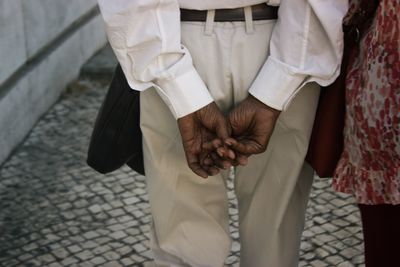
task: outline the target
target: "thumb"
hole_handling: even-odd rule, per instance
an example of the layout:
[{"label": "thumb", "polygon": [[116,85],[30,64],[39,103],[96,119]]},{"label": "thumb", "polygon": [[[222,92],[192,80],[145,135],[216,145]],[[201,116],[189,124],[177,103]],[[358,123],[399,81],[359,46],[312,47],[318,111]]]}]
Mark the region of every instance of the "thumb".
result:
[{"label": "thumb", "polygon": [[247,155],[258,154],[263,152],[259,144],[256,142],[252,140],[244,139],[240,140],[236,140],[232,138],[229,138],[225,143],[232,149],[240,154]]}]

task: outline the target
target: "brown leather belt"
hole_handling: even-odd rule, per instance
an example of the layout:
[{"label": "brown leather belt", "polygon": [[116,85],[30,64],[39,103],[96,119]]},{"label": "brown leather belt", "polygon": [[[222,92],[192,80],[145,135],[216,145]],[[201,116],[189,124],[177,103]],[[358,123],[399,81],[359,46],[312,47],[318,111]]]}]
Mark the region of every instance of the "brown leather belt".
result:
[{"label": "brown leather belt", "polygon": [[[238,8],[234,9],[216,9],[214,21],[219,22],[244,21],[245,21],[244,8]],[[260,4],[252,6],[252,14],[253,20],[273,20],[277,19],[278,15],[278,7],[274,7],[263,4]],[[199,10],[181,9],[181,21],[206,21],[207,17],[207,10]]]}]

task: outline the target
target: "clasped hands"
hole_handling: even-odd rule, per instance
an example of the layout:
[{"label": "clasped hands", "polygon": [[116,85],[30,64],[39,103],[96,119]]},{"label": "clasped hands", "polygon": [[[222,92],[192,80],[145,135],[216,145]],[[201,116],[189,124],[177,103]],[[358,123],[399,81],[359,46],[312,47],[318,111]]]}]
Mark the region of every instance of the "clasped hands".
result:
[{"label": "clasped hands", "polygon": [[261,102],[253,96],[250,95],[236,107],[225,117],[214,102],[196,111],[177,120],[188,165],[193,172],[204,178],[218,174],[221,169],[228,169],[232,166],[243,165],[247,165],[249,156],[264,152],[266,149],[280,111],[273,109]]}]

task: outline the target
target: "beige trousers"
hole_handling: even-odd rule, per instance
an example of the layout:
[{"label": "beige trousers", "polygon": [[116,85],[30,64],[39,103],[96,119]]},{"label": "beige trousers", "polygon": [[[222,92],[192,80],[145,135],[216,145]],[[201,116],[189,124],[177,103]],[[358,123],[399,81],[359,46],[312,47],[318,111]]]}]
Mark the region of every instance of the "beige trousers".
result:
[{"label": "beige trousers", "polygon": [[[141,126],[143,133],[144,156],[150,203],[153,220],[151,238],[151,245],[155,261],[154,266],[190,266],[221,267],[229,253],[231,244],[228,226],[228,204],[226,192],[226,183],[227,173],[203,179],[195,175],[187,166],[176,121],[167,107],[153,88],[141,93]],[[241,246],[241,267],[274,267],[297,266],[300,239],[304,223],[304,216],[313,174],[312,170],[304,161],[317,103],[320,88],[315,84],[309,84],[300,91],[293,101],[288,110],[281,114],[266,152],[262,154],[251,157],[246,167],[238,167],[235,171],[235,189],[239,203],[239,227]],[[268,55],[270,38],[275,21],[254,21],[253,23],[235,22],[213,23],[189,22],[182,23],[182,42],[189,50],[194,60],[194,64],[218,105],[226,113],[246,97],[248,89]]]}]

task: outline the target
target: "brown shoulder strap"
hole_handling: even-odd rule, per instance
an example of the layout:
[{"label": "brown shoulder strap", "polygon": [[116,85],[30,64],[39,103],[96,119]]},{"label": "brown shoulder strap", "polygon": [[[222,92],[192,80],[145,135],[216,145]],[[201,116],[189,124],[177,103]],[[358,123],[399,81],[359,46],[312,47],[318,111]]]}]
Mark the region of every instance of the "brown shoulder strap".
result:
[{"label": "brown shoulder strap", "polygon": [[344,33],[345,31],[347,41],[353,41],[357,42],[359,38],[363,33],[371,24],[373,20],[374,16],[379,4],[380,0],[361,0],[358,8],[349,21],[344,27]]}]

